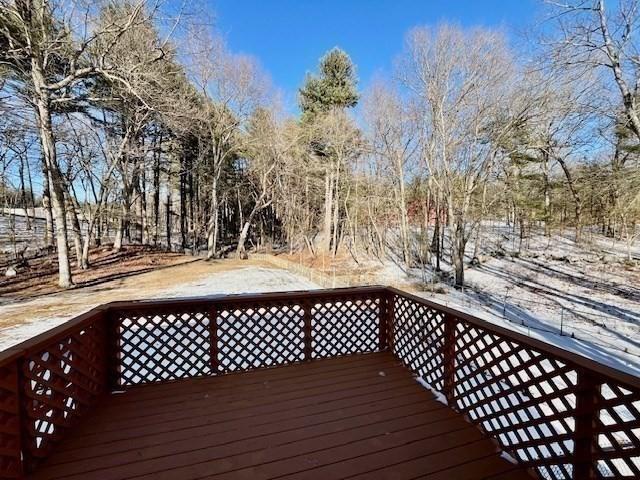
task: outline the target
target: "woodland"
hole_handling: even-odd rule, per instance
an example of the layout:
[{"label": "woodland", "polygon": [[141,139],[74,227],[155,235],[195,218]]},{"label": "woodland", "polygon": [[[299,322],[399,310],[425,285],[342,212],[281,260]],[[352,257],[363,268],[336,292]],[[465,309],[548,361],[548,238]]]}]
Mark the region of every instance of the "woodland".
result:
[{"label": "woodland", "polygon": [[244,259],[251,250],[302,252],[313,255],[383,258],[392,251],[407,268],[423,264],[436,271],[449,265],[454,286],[463,286],[468,262],[478,262],[477,251],[488,221],[505,223],[523,240],[535,228],[550,237],[570,230],[578,244],[592,230],[625,244],[629,263],[640,232],[640,1],[577,0],[543,5],[544,17],[516,42],[501,30],[445,24],[410,29],[392,69],[361,89],[355,62],[345,50],[335,46],[301,74],[296,106],[290,109],[255,57],[236,54],[220,32],[190,3],[177,9],[149,0],[0,0],[0,216],[10,216],[22,211],[26,230],[33,228],[40,211],[44,226],[37,242],[7,249],[17,258],[29,250],[55,253],[60,287],[73,286],[72,265],[91,270],[93,247],[106,244],[116,252],[135,244],[215,258],[234,255]]}]

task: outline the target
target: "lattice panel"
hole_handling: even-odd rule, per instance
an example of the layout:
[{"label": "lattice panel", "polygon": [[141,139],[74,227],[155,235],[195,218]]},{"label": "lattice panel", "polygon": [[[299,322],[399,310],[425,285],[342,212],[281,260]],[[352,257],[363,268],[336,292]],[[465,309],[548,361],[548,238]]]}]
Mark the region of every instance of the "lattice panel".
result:
[{"label": "lattice panel", "polygon": [[356,297],[347,299],[340,299],[314,300],[312,310],[312,352],[313,358],[322,358],[357,353],[373,352],[378,350],[380,329],[379,325],[380,311],[380,297]]},{"label": "lattice panel", "polygon": [[21,473],[20,425],[18,393],[18,376],[17,363],[13,362],[0,368],[0,478],[19,478]]},{"label": "lattice panel", "polygon": [[216,364],[219,372],[230,372],[291,363],[304,360],[304,310],[301,304],[284,302],[262,302],[258,304],[236,304],[220,306],[216,317],[217,355]]},{"label": "lattice panel", "polygon": [[444,314],[423,304],[402,296],[394,295],[392,299],[392,306],[394,314],[394,323],[391,336],[395,353],[411,371],[420,376],[430,385],[437,390],[442,391],[444,370],[443,365],[444,331]]},{"label": "lattice panel", "polygon": [[572,458],[574,443],[577,372],[565,363],[513,341],[462,322],[457,322],[456,334],[455,385],[455,406],[488,433],[498,440],[501,446],[521,463],[536,469],[542,478],[557,479],[572,479]]},{"label": "lattice panel", "polygon": [[116,325],[117,353],[116,376],[119,385],[124,386],[173,380],[181,378],[189,378],[211,374],[210,316],[205,308],[178,307],[173,308],[129,310],[120,311],[115,319]]},{"label": "lattice panel", "polygon": [[105,326],[101,317],[91,325],[76,329],[46,348],[25,358],[22,364],[23,414],[25,418],[23,430],[26,468],[30,471],[42,459],[49,455],[52,448],[105,391],[107,387],[107,371]]},{"label": "lattice panel", "polygon": [[598,473],[602,478],[640,478],[640,391],[633,391],[611,382],[602,385],[599,391],[596,454],[596,465]]}]

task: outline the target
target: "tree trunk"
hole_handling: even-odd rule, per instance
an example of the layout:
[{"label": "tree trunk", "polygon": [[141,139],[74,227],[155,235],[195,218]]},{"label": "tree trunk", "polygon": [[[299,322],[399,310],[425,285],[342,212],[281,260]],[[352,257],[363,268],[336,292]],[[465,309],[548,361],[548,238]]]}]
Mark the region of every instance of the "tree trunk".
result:
[{"label": "tree trunk", "polygon": [[543,152],[543,171],[544,205],[544,223],[545,221],[544,230],[545,236],[550,236],[550,207],[550,193],[549,170],[549,156],[546,148]]},{"label": "tree trunk", "polygon": [[581,223],[582,211],[582,203],[580,195],[575,185],[575,183],[571,173],[566,163],[563,158],[559,157],[558,156],[557,160],[565,174],[569,188],[574,200],[575,206],[575,226],[576,230],[575,235],[575,240],[578,244],[581,240],[581,233],[582,227]]},{"label": "tree trunk", "polygon": [[154,235],[153,240],[154,246],[157,246],[160,232],[159,228],[160,214],[160,160],[162,145],[162,132],[160,132],[158,142],[154,151],[153,183],[153,205],[154,227]]},{"label": "tree trunk", "polygon": [[187,168],[185,155],[181,155],[180,160],[179,187],[180,211],[180,230],[181,248],[183,252],[187,247],[187,206],[186,184]]},{"label": "tree trunk", "polygon": [[54,245],[54,233],[53,216],[51,202],[51,193],[48,171],[46,167],[46,162],[43,155],[42,161],[43,181],[42,203],[45,216],[45,223],[44,242],[46,248],[52,248]]},{"label": "tree trunk", "polygon": [[333,207],[332,232],[332,236],[331,251],[333,256],[337,255],[337,251],[339,243],[339,236],[340,232],[339,223],[339,215],[340,207],[339,196],[340,168],[340,164],[338,161],[336,168],[336,173],[334,179],[334,185],[332,190],[333,196]]},{"label": "tree trunk", "polygon": [[171,197],[169,193],[166,202],[166,229],[167,247],[168,251],[172,251],[171,238],[172,225],[171,218]]},{"label": "tree trunk", "polygon": [[29,189],[29,198],[31,210],[31,217],[35,219],[35,195],[34,191],[30,165],[28,157],[25,161],[25,163],[27,174]]},{"label": "tree trunk", "polygon": [[67,207],[67,215],[72,227],[72,233],[75,251],[76,261],[76,266],[81,268],[82,262],[82,240],[80,223],[77,214],[70,192],[68,192],[68,197],[69,201]]},{"label": "tree trunk", "polygon": [[460,288],[464,286],[464,257],[466,244],[466,240],[464,230],[464,225],[461,218],[457,218],[455,222],[453,230],[452,253],[452,261],[454,268],[454,282],[456,288]]},{"label": "tree trunk", "polygon": [[267,206],[262,204],[266,195],[264,191],[258,199],[257,199],[253,208],[246,220],[240,232],[237,247],[237,254],[238,258],[243,259],[248,258],[246,253],[245,246],[246,241],[250,227],[257,213],[261,210]]},{"label": "tree trunk", "polygon": [[25,163],[25,159],[23,155],[19,155],[19,161],[18,169],[20,186],[20,199],[21,207],[24,208],[25,215],[26,225],[27,230],[32,230],[32,225],[31,218],[29,214],[28,203],[26,191],[24,169]]},{"label": "tree trunk", "polygon": [[217,175],[214,175],[211,188],[211,209],[208,230],[208,234],[207,245],[208,243],[207,259],[209,260],[215,257],[217,249],[217,243],[219,224],[219,217],[218,182]]},{"label": "tree trunk", "polygon": [[436,203],[434,211],[435,213],[434,226],[433,239],[432,237],[431,248],[432,252],[435,254],[436,262],[435,268],[436,272],[441,272],[441,266],[440,264],[441,260],[441,246],[442,246],[440,238],[441,222],[441,216],[440,197],[438,196],[436,200]]},{"label": "tree trunk", "polygon": [[128,195],[126,193],[121,205],[121,213],[119,219],[115,237],[114,242],[113,248],[114,252],[118,252],[122,250],[124,238],[127,232],[130,212],[130,209]]},{"label": "tree trunk", "polygon": [[51,120],[50,102],[48,94],[44,87],[44,78],[37,62],[32,61],[32,74],[36,92],[37,120],[41,143],[41,147],[52,195],[53,211],[56,224],[56,229],[55,233],[58,259],[59,283],[60,287],[67,288],[73,285],[69,260],[64,187],[64,180],[58,166]]},{"label": "tree trunk", "polygon": [[409,236],[408,216],[406,207],[404,171],[403,170],[402,158],[398,155],[396,155],[397,158],[396,165],[399,184],[399,190],[398,207],[400,211],[400,232],[402,247],[403,261],[406,269],[410,268],[410,261]]},{"label": "tree trunk", "polygon": [[328,166],[325,175],[325,189],[324,210],[323,245],[323,252],[329,252],[331,247],[331,231],[333,207],[333,172]]},{"label": "tree trunk", "polygon": [[141,180],[139,189],[140,199],[140,213],[139,217],[141,232],[141,243],[144,245],[150,245],[150,236],[147,205],[147,190],[146,167],[143,160],[141,167]]}]

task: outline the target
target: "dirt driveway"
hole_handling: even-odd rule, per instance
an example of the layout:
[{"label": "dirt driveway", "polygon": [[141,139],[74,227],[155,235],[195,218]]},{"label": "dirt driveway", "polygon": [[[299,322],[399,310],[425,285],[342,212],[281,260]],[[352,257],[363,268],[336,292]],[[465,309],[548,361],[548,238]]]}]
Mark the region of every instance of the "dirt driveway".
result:
[{"label": "dirt driveway", "polygon": [[103,283],[99,285],[44,295],[34,299],[7,304],[0,306],[0,351],[25,339],[47,330],[93,307],[110,301],[189,296],[200,296],[223,293],[259,292],[317,288],[317,286],[301,277],[278,268],[264,260],[247,260],[226,259],[209,262],[200,259],[189,263],[166,267],[150,272],[126,277]]}]

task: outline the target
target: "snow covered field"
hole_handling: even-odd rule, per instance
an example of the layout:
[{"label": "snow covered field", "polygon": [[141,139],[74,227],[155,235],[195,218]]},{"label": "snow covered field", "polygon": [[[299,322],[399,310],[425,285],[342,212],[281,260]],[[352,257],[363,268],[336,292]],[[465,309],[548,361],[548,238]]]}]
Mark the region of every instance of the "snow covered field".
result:
[{"label": "snow covered field", "polygon": [[[502,223],[485,224],[483,238],[478,250],[481,262],[476,266],[468,265],[465,271],[466,288],[462,291],[455,290],[430,271],[423,272],[418,267],[406,271],[393,259],[380,263],[375,277],[377,283],[416,286],[425,277],[433,283],[418,294],[437,302],[467,311],[472,314],[531,336],[539,338],[611,365],[640,374],[640,265],[627,260],[627,245],[623,242],[616,242],[597,233],[586,231],[582,244],[575,244],[572,231],[547,237],[540,232],[531,232],[520,247],[518,233]],[[471,240],[467,247],[467,263],[471,262],[475,245]],[[631,247],[632,258],[640,258],[640,244]],[[449,275],[450,268],[445,259],[442,266],[445,276]]]}]

